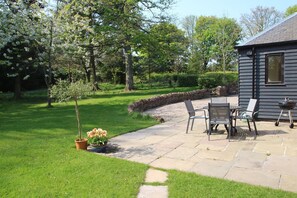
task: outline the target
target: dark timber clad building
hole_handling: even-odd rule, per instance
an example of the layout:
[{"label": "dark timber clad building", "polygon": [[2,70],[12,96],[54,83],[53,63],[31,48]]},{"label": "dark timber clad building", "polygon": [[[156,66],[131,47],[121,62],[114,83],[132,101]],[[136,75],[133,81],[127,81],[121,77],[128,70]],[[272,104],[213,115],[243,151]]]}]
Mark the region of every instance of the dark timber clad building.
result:
[{"label": "dark timber clad building", "polygon": [[[246,107],[250,98],[258,99],[257,111],[259,109],[258,119],[277,119],[281,109],[278,106],[278,101],[284,100],[285,96],[293,100],[297,101],[297,13],[295,13],[278,24],[262,32],[244,43],[237,46],[236,47],[239,53],[239,105]],[[297,116],[297,108],[293,111],[293,115]]]}]

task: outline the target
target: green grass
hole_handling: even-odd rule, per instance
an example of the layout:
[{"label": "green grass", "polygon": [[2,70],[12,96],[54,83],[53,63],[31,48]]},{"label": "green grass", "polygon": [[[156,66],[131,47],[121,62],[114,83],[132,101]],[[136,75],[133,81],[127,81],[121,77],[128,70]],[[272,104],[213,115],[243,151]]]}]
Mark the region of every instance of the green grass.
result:
[{"label": "green grass", "polygon": [[[0,94],[0,182],[0,197],[136,197],[140,186],[144,181],[145,173],[149,166],[145,165],[107,157],[83,151],[75,151],[74,140],[77,134],[75,114],[73,103],[54,103],[54,108],[45,108],[46,104],[45,91],[28,92],[22,100],[17,102],[9,99],[10,94]],[[98,92],[87,99],[79,101],[83,130],[85,132],[95,127],[100,127],[107,130],[110,137],[151,126],[157,123],[154,119],[136,114],[129,115],[127,111],[127,105],[136,100],[174,91],[189,91],[194,88],[156,89],[150,89],[140,90],[128,93],[123,92],[120,87],[103,92]],[[216,197],[217,193],[214,189],[218,188],[224,194],[218,194],[226,197],[234,195],[229,189],[229,185],[239,189],[236,195],[243,195],[240,191],[244,192],[269,195],[276,197],[292,196],[290,193],[236,183],[220,180],[174,171],[170,171],[168,184],[171,197],[196,197],[204,196]]]},{"label": "green grass", "polygon": [[167,183],[169,190],[169,197],[176,198],[181,198],[179,197],[188,198],[197,197],[201,198],[206,197],[234,197],[238,198],[242,197],[246,198],[255,197],[267,198],[276,197],[284,197],[288,198],[292,197],[297,197],[297,194],[274,189],[256,186],[246,184],[232,181],[198,175],[193,173],[187,173],[171,170],[169,173],[169,178]]},{"label": "green grass", "polygon": [[[148,167],[144,165],[97,155],[93,153],[74,150],[74,140],[77,134],[75,113],[73,102],[65,103],[54,103],[54,108],[45,108],[46,104],[45,91],[29,92],[23,100],[16,102],[9,99],[9,94],[0,94],[0,156],[1,160],[0,167],[0,197],[51,197],[135,197],[141,184],[144,180],[145,173]],[[97,126],[107,130],[110,137],[150,126],[158,123],[154,119],[136,114],[129,115],[127,111],[127,105],[133,101],[163,93],[170,93],[172,89],[149,90],[126,93],[118,89],[105,92],[99,92],[86,99],[79,101],[83,131],[88,131]]]}]

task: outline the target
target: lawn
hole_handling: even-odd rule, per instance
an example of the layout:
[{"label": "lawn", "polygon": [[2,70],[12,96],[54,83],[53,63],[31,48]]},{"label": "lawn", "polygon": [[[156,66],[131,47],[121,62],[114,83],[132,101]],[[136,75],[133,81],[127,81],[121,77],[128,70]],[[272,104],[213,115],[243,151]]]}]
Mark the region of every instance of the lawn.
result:
[{"label": "lawn", "polygon": [[[83,151],[76,151],[74,147],[74,140],[77,134],[75,114],[73,103],[54,103],[54,108],[46,108],[45,91],[29,92],[23,100],[17,102],[10,100],[8,95],[0,94],[0,155],[1,159],[0,166],[0,197],[136,197],[139,187],[144,181],[145,173],[149,166],[122,160],[106,157]],[[189,91],[191,88],[173,89],[147,89],[126,93],[119,90],[111,90],[103,92],[98,92],[86,99],[79,101],[83,131],[88,131],[95,127],[100,127],[107,130],[110,137],[118,135],[157,124],[155,120],[148,117],[143,117],[138,114],[128,115],[127,106],[130,102],[160,94],[175,91]],[[234,196],[233,192],[228,190],[229,181],[219,180],[176,171],[170,171],[168,184],[171,197],[195,197],[204,195],[214,197],[218,195],[226,196]],[[249,195],[269,195],[269,197],[296,197],[296,194],[231,182],[235,188],[246,189]],[[220,186],[222,194],[218,194],[212,190]],[[243,195],[239,191],[236,195]]]}]

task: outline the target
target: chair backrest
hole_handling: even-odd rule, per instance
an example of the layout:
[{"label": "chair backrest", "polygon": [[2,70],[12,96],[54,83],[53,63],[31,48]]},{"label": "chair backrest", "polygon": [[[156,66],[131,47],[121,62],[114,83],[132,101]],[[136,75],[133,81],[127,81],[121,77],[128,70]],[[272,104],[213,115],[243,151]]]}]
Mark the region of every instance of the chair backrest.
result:
[{"label": "chair backrest", "polygon": [[189,116],[195,116],[195,111],[193,106],[191,100],[187,100],[183,102],[185,103],[188,113],[189,113]]},{"label": "chair backrest", "polygon": [[212,98],[211,99],[211,103],[227,103],[227,97],[214,97]]},{"label": "chair backrest", "polygon": [[249,103],[248,104],[248,108],[247,106],[246,113],[244,113],[248,116],[252,117],[256,106],[257,100],[258,99],[250,99]]},{"label": "chair backrest", "polygon": [[209,115],[209,120],[210,124],[230,124],[230,104],[228,103],[208,103]]}]

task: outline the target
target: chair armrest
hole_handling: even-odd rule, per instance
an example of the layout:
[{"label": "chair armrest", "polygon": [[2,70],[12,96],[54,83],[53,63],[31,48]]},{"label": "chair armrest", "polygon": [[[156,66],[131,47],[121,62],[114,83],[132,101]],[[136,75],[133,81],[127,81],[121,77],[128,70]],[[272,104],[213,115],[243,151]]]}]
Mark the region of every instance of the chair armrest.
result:
[{"label": "chair armrest", "polygon": [[253,113],[253,117],[260,112],[258,111],[257,111]]}]

